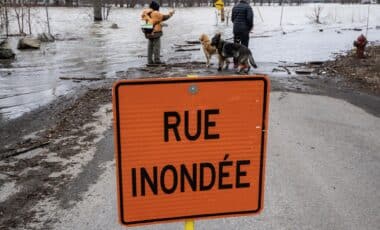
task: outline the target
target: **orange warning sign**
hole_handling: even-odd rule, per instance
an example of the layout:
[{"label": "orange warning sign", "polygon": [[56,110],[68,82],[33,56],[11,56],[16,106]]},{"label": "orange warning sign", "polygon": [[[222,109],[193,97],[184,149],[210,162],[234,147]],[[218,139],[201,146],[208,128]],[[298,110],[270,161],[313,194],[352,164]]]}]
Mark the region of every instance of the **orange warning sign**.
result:
[{"label": "orange warning sign", "polygon": [[114,121],[119,213],[121,223],[127,225],[145,224],[157,222],[202,218],[234,216],[258,213],[263,208],[265,157],[268,116],[269,88],[269,80],[264,76],[254,76],[209,77],[195,78],[180,78],[120,81],[115,84],[113,90]]}]

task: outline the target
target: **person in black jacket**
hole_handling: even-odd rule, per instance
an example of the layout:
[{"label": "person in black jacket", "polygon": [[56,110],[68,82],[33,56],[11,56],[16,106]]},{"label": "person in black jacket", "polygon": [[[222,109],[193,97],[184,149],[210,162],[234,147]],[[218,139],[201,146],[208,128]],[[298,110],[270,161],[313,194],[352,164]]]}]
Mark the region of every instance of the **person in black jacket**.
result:
[{"label": "person in black jacket", "polygon": [[233,23],[234,42],[240,43],[245,46],[248,47],[249,43],[249,34],[250,32],[253,28],[253,20],[254,16],[253,11],[251,7],[247,1],[250,1],[248,0],[241,0],[238,4],[233,7],[232,11],[232,15],[231,19]]}]

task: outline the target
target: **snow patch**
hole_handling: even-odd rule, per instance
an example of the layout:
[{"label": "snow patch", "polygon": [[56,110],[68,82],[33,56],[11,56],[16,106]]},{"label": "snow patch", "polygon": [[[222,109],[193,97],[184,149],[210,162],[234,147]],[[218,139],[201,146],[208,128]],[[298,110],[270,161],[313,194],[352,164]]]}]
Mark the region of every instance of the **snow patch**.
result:
[{"label": "snow patch", "polygon": [[18,192],[19,190],[20,189],[16,186],[16,182],[14,181],[10,182],[8,182],[4,184],[0,187],[0,203],[5,201],[6,200],[12,195]]}]

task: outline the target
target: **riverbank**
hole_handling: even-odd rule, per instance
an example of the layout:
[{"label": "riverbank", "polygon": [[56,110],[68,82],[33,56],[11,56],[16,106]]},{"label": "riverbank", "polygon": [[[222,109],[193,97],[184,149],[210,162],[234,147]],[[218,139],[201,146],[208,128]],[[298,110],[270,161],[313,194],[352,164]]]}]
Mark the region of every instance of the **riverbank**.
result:
[{"label": "riverbank", "polygon": [[358,59],[356,56],[355,49],[349,51],[344,54],[338,55],[334,60],[325,62],[314,71],[319,75],[345,79],[344,80],[346,85],[354,88],[358,88],[365,91],[370,91],[375,94],[380,95],[380,44],[371,44],[366,49],[366,55],[364,59]]}]

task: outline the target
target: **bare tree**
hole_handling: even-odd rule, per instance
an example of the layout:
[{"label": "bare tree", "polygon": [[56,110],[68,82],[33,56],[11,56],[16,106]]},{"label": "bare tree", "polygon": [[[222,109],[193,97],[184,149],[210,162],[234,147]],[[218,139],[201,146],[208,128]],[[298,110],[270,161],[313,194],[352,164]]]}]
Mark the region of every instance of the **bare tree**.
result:
[{"label": "bare tree", "polygon": [[31,14],[31,0],[28,1],[27,10],[27,22],[29,31],[29,35],[33,34],[32,33],[32,29]]},{"label": "bare tree", "polygon": [[103,19],[108,20],[108,18],[110,14],[111,8],[111,4],[104,3],[104,5],[102,7],[102,11]]},{"label": "bare tree", "polygon": [[323,10],[323,7],[321,6],[315,6],[313,9],[313,10],[310,16],[309,17],[312,21],[318,24],[322,24],[320,20],[321,19],[321,15]]},{"label": "bare tree", "polygon": [[103,20],[102,11],[102,1],[100,0],[95,0],[93,1],[94,13],[94,21],[101,21]]},{"label": "bare tree", "polygon": [[69,7],[72,7],[73,5],[73,0],[65,0],[65,5]]},{"label": "bare tree", "polygon": [[6,38],[7,37],[9,36],[9,8],[8,1],[6,0],[2,1],[4,2],[0,2],[1,18],[1,28],[3,29],[5,27]]},{"label": "bare tree", "polygon": [[45,4],[46,18],[48,32],[49,36],[51,33],[50,26],[50,22],[48,8],[48,1],[50,0],[45,0]]},{"label": "bare tree", "polygon": [[24,23],[25,15],[24,0],[20,0],[19,5],[19,6],[15,4],[14,3],[13,8],[17,22],[18,26],[19,32],[21,35],[24,34]]}]

